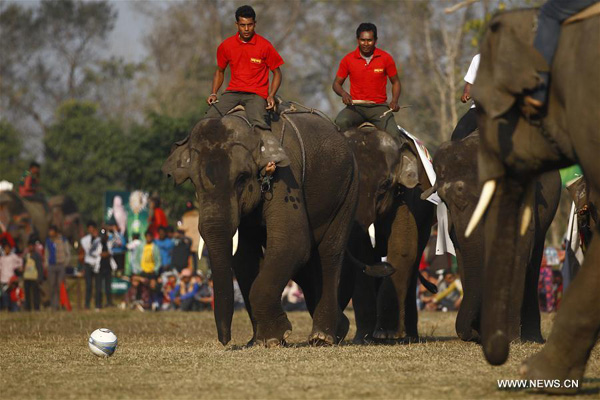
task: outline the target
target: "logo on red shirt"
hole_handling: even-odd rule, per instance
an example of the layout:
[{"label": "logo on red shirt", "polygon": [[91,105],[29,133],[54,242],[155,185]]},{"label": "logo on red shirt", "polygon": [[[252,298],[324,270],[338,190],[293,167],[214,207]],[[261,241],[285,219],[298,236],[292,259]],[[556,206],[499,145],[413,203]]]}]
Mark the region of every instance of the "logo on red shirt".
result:
[{"label": "logo on red shirt", "polygon": [[375,68],[374,71],[374,73],[383,73],[384,71],[384,69],[382,68]]},{"label": "logo on red shirt", "polygon": [[251,63],[257,64],[261,64],[262,62],[262,60],[257,58],[250,58]]}]

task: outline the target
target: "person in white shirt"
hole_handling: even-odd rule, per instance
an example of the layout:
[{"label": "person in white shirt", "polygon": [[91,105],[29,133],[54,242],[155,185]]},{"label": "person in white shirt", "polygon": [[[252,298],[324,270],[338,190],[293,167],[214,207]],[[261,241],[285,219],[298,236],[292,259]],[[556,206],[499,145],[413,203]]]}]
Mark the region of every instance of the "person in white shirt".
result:
[{"label": "person in white shirt", "polygon": [[[461,140],[477,129],[477,119],[474,101],[472,103],[471,108],[463,116],[459,121],[453,132],[452,131],[451,140],[454,141]],[[473,57],[467,73],[464,78],[465,84],[462,97],[461,95],[461,102],[465,103],[471,100],[470,90],[475,81],[480,59],[480,54],[478,54]]]},{"label": "person in white shirt", "polygon": [[84,252],[84,266],[85,288],[85,308],[90,309],[94,277],[94,269],[99,260],[99,255],[96,248],[100,245],[100,239],[97,226],[95,222],[91,221],[87,223],[87,228],[88,234],[83,237],[80,242],[82,248]]}]

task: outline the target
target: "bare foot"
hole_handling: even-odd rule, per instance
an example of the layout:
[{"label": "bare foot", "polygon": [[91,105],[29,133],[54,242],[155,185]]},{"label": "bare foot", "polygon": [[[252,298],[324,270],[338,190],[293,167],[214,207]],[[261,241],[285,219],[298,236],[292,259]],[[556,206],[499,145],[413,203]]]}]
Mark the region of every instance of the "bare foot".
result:
[{"label": "bare foot", "polygon": [[266,175],[270,176],[273,175],[276,169],[276,165],[275,162],[272,161],[267,164],[265,169]]}]

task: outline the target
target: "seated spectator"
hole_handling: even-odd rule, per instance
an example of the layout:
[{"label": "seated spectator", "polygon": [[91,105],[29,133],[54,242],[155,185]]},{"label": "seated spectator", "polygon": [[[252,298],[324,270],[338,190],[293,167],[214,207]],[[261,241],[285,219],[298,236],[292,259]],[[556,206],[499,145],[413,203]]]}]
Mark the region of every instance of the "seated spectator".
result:
[{"label": "seated spectator", "polygon": [[306,311],[306,305],[303,294],[301,290],[297,284],[293,281],[289,281],[287,285],[284,289],[282,295],[282,303],[284,311]]},{"label": "seated spectator", "polygon": [[172,266],[180,273],[183,269],[188,267],[189,259],[190,255],[191,239],[185,236],[183,230],[179,229],[175,232],[173,241],[174,245],[172,252]]},{"label": "seated spectator", "polygon": [[243,296],[238,282],[236,278],[234,277],[233,283],[234,293],[234,310],[239,310],[245,307],[245,304]]},{"label": "seated spectator", "polygon": [[460,281],[456,276],[456,275],[449,271],[445,271],[443,280],[438,287],[438,292],[430,302],[439,306],[437,308],[443,311],[457,311],[462,301],[463,295],[462,285]]},{"label": "seated spectator", "polygon": [[131,309],[137,309],[142,312],[150,308],[150,292],[147,285],[145,283],[145,278],[136,276],[132,276],[131,285],[128,291],[125,296],[124,300],[126,305]]},{"label": "seated spectator", "polygon": [[540,310],[544,312],[552,312],[554,309],[554,305],[555,299],[553,287],[553,274],[551,266],[548,264],[546,254],[542,258],[539,275],[538,288],[538,294],[539,298]]},{"label": "seated spectator", "polygon": [[[433,299],[434,293],[430,292],[419,280],[417,292],[417,306],[419,310],[426,309],[426,306],[431,303]],[[431,274],[429,269],[424,269],[420,272],[426,280],[436,285],[439,284],[435,276]],[[438,308],[430,306],[429,309],[430,310]]]},{"label": "seated spectator", "polygon": [[199,290],[199,285],[195,282],[192,281],[192,273],[191,269],[187,268],[180,273],[180,282],[173,290],[170,295],[171,302],[182,311],[196,311],[198,308],[198,302],[195,297]]},{"label": "seated spectator", "polygon": [[22,258],[15,254],[11,245],[7,240],[2,243],[2,253],[0,256],[0,280],[1,300],[0,309],[10,309],[10,295],[9,290],[11,279],[16,273],[16,272],[21,270],[23,262]]},{"label": "seated spectator", "polygon": [[25,297],[23,291],[19,285],[19,279],[16,275],[12,275],[14,276],[10,279],[8,291],[9,299],[9,305],[8,310],[12,312],[20,311],[24,302]]},{"label": "seated spectator", "polygon": [[26,311],[31,311],[33,306],[33,310],[40,311],[40,286],[44,279],[43,270],[43,263],[42,258],[35,248],[36,244],[36,240],[29,240],[26,251],[24,255],[24,270],[23,274],[25,298],[26,298],[25,307]]},{"label": "seated spectator", "polygon": [[175,309],[175,305],[171,303],[170,293],[174,290],[177,285],[177,276],[173,273],[168,273],[163,275],[164,283],[162,286],[162,303],[161,310],[168,310]]},{"label": "seated spectator", "polygon": [[162,303],[163,298],[162,289],[161,278],[153,279],[155,278],[149,280],[149,287],[151,307],[152,311],[160,310]]},{"label": "seated spectator", "polygon": [[[211,284],[203,282],[202,274],[200,274],[195,277],[196,282],[199,286],[198,292],[196,295],[196,299],[199,304],[198,310],[213,310],[213,302],[214,298],[213,293],[213,289]],[[234,288],[234,311],[235,309],[235,286]]]},{"label": "seated spectator", "polygon": [[174,243],[172,239],[167,236],[167,228],[162,226],[158,227],[158,234],[159,238],[154,240],[155,245],[159,248],[161,260],[161,266],[159,272],[159,274],[170,271],[172,262],[172,252],[174,247]]}]

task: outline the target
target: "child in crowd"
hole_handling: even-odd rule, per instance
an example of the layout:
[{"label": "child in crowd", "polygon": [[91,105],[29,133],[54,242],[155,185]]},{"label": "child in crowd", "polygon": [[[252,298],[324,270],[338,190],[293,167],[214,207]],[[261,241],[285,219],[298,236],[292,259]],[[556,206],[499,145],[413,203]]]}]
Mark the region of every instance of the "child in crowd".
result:
[{"label": "child in crowd", "polygon": [[25,297],[25,309],[29,311],[33,310],[40,311],[40,286],[43,281],[43,265],[42,258],[36,250],[36,240],[30,240],[23,258],[24,264],[24,270],[23,274]]},{"label": "child in crowd", "polygon": [[160,249],[161,264],[159,274],[170,271],[171,269],[172,257],[172,253],[174,245],[173,239],[169,238],[167,235],[167,228],[162,226],[158,228],[158,232],[159,238],[154,241],[155,245]]},{"label": "child in crowd", "polygon": [[158,273],[161,266],[161,260],[160,251],[158,247],[154,242],[153,234],[149,230],[145,234],[146,242],[142,249],[140,253],[140,268],[141,270],[140,275],[145,278],[150,279],[154,278]]},{"label": "child in crowd", "polygon": [[24,301],[24,295],[23,291],[19,285],[19,278],[15,274],[10,280],[8,291],[9,296],[10,300],[8,310],[13,312],[20,311]]},{"label": "child in crowd", "polygon": [[166,281],[162,287],[163,300],[162,301],[162,309],[165,310],[175,309],[175,305],[171,303],[170,293],[174,290],[177,285],[177,277],[174,273],[164,274],[163,276]]}]

